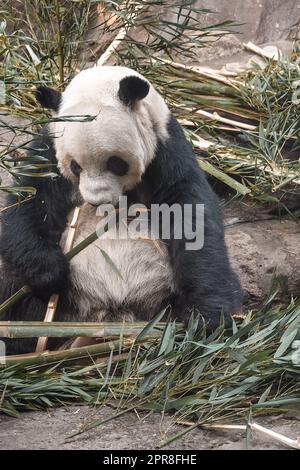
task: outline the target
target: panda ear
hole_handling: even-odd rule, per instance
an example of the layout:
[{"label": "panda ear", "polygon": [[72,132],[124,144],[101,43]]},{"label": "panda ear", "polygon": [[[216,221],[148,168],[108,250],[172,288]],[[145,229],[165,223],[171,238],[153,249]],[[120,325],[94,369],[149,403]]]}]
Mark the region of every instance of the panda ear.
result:
[{"label": "panda ear", "polygon": [[136,76],[130,76],[123,78],[120,82],[118,94],[120,100],[125,104],[131,106],[137,101],[141,100],[146,97],[149,92],[150,87],[148,82]]},{"label": "panda ear", "polygon": [[37,100],[41,105],[41,106],[45,108],[50,109],[56,112],[59,110],[59,106],[61,102],[62,95],[61,92],[45,86],[39,86],[36,91],[35,95]]}]

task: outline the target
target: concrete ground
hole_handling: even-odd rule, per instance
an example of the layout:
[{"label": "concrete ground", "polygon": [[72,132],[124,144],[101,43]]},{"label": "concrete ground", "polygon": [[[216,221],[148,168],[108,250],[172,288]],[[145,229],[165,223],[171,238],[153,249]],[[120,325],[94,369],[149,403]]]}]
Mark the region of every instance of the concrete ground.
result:
[{"label": "concrete ground", "polygon": [[[166,434],[170,437],[184,430],[184,426],[176,426],[170,416],[166,416],[161,425],[161,417],[158,413],[147,416],[143,413],[139,416],[132,412],[115,419],[74,438],[70,442],[66,442],[66,437],[73,432],[79,430],[81,424],[94,419],[104,419],[112,415],[115,411],[107,406],[98,409],[85,406],[73,406],[64,408],[59,408],[41,412],[27,412],[22,414],[20,419],[0,415],[0,450],[19,450],[23,449],[52,450],[56,449],[73,450],[81,449],[86,450],[154,450],[166,439]],[[174,450],[241,450],[246,449],[246,443],[245,432],[228,430],[224,431],[203,429],[199,428],[189,433],[184,437],[168,445],[163,449]],[[257,419],[258,423],[265,426],[294,440],[300,435],[300,413],[298,416],[292,415],[285,419],[279,416]],[[254,434],[250,449],[261,450],[274,450],[285,449],[283,445],[261,434]]]}]

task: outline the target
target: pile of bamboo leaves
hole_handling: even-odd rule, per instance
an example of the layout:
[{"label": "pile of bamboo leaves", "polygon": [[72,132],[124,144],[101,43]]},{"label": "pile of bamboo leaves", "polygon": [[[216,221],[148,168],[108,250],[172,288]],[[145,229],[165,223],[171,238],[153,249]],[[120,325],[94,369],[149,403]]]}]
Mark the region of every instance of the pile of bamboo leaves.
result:
[{"label": "pile of bamboo leaves", "polygon": [[[199,328],[200,318],[191,319],[186,331],[164,316],[168,313],[164,311],[149,324],[49,324],[18,322],[0,322],[0,335],[14,338],[40,335],[59,336],[96,336],[104,339],[91,346],[40,354],[25,355],[21,358],[9,357],[0,370],[0,383],[1,411],[15,417],[19,410],[31,410],[74,403],[111,404],[117,409],[112,414],[112,419],[133,409],[151,412],[172,412],[174,423],[190,423],[180,434],[184,434],[199,424],[244,422],[250,413],[254,416],[300,407],[300,304],[292,302],[287,309],[272,306],[271,298],[261,311],[255,314],[251,312],[240,322],[233,321],[232,329],[226,331],[222,325],[212,334],[206,332],[205,326]],[[87,422],[78,433],[102,424],[97,421]],[[166,442],[174,438],[171,428],[171,435],[166,436]]]},{"label": "pile of bamboo leaves", "polygon": [[252,70],[240,76],[226,77],[222,73],[200,67],[186,66],[166,60],[160,61],[157,75],[151,71],[152,79],[165,95],[173,111],[186,128],[186,132],[195,148],[199,150],[199,162],[203,169],[222,181],[242,195],[249,194],[258,198],[276,193],[278,197],[286,192],[299,196],[300,185],[299,144],[300,131],[299,104],[297,98],[297,85],[300,75],[299,56],[296,50],[292,58],[275,61],[266,59],[265,68]]}]

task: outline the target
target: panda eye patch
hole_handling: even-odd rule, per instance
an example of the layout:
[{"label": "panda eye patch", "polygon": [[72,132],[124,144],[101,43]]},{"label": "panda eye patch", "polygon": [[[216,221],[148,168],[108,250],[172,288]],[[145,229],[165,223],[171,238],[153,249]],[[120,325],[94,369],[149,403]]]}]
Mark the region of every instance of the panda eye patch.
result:
[{"label": "panda eye patch", "polygon": [[70,168],[72,172],[75,176],[79,177],[80,174],[82,170],[81,166],[74,160],[71,160],[70,167]]},{"label": "panda eye patch", "polygon": [[123,176],[127,174],[129,167],[128,163],[121,158],[116,156],[113,156],[108,159],[107,164],[107,170],[117,176]]}]

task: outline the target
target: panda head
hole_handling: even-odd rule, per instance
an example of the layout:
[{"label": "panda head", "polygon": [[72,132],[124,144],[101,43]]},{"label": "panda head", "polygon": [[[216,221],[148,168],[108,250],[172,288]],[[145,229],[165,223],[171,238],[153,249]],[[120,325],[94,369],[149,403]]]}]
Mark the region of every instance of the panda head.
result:
[{"label": "panda head", "polygon": [[[154,157],[157,143],[159,139],[164,141],[168,137],[167,126],[170,113],[163,99],[145,79],[135,71],[124,67],[110,66],[101,66],[85,70],[76,75],[63,93],[42,86],[37,89],[36,97],[41,105],[52,110],[56,120],[50,124],[50,130],[53,137],[59,169],[64,176],[79,185],[79,190],[84,201],[94,205],[109,203],[116,205],[121,195],[135,187],[140,181],[147,167]],[[84,120],[86,116],[93,116],[92,120]]]}]

